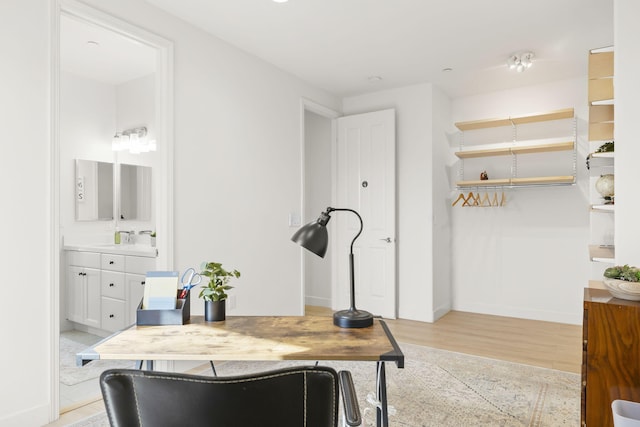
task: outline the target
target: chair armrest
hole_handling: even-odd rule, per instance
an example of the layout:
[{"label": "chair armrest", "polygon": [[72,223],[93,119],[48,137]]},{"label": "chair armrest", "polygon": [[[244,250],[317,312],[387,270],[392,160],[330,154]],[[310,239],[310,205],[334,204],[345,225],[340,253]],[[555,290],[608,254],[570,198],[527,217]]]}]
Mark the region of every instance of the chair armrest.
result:
[{"label": "chair armrest", "polygon": [[348,426],[361,426],[362,420],[360,410],[351,374],[349,371],[339,371],[339,381],[343,404],[345,420]]}]

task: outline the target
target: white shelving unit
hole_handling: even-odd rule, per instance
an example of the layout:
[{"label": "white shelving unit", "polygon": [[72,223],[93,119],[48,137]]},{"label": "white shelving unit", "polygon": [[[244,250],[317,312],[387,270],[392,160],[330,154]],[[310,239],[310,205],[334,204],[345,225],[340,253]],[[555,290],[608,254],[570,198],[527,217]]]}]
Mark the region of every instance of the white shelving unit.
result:
[{"label": "white shelving unit", "polygon": [[[615,152],[595,152],[599,147],[606,143],[614,141],[614,115],[615,103],[613,94],[614,64],[614,56],[613,47],[593,50],[589,53],[589,144],[591,152],[588,157],[590,169],[590,184],[591,204],[590,208],[591,236],[592,243],[589,247],[590,260],[597,263],[615,264],[615,250],[613,243],[615,204],[606,204],[595,189],[595,183],[601,174],[615,174]],[[606,266],[599,267],[594,265],[594,275],[598,276]]]}]

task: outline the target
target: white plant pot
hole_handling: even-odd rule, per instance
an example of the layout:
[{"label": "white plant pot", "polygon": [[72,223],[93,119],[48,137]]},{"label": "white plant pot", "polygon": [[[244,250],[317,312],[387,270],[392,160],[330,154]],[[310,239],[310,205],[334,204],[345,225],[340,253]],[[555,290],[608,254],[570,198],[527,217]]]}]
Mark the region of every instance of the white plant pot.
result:
[{"label": "white plant pot", "polygon": [[603,281],[607,289],[614,297],[627,300],[636,301],[640,301],[640,282],[632,282],[604,277]]}]

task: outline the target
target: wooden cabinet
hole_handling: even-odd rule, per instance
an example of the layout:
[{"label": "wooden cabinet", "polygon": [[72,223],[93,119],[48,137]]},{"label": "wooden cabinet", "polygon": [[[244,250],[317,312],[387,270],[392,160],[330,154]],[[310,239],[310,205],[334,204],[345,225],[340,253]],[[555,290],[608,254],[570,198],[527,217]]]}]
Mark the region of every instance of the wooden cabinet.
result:
[{"label": "wooden cabinet", "polygon": [[73,250],[67,250],[67,282],[68,286],[67,319],[80,324],[111,332],[123,329],[127,326],[136,322],[136,309],[144,293],[144,288],[146,272],[155,270],[156,259],[152,257],[124,255]]},{"label": "wooden cabinet", "polygon": [[[463,134],[460,145],[460,150],[454,153],[460,160],[459,180],[455,183],[457,187],[502,186],[516,187],[520,186],[574,184],[576,177],[576,137],[574,113],[573,108],[513,117],[489,119],[454,123]],[[527,155],[557,152],[568,152],[573,154],[567,157],[566,167],[561,167],[565,174],[537,175],[530,172],[525,176],[520,176],[518,169],[518,158]],[[496,177],[494,171],[490,172],[491,179],[482,180],[465,178],[464,160],[508,156],[510,160],[506,168],[498,168]],[[518,126],[561,120],[570,120],[571,128],[563,129],[560,137],[524,139],[519,139],[517,131]],[[511,129],[512,133],[507,140],[505,135],[496,134],[497,142],[470,147],[466,145],[464,134],[471,131],[485,130],[493,128],[504,128]],[[538,164],[545,163],[541,158],[537,158],[532,162]],[[541,132],[536,133],[530,134],[537,137]],[[551,133],[557,133],[557,129],[552,129]],[[475,168],[476,176],[478,171],[483,169]]]},{"label": "wooden cabinet", "polygon": [[584,297],[582,384],[581,415],[581,426],[586,427],[613,427],[611,404],[614,399],[621,399],[640,402],[640,303],[613,298],[607,290],[586,288]]}]

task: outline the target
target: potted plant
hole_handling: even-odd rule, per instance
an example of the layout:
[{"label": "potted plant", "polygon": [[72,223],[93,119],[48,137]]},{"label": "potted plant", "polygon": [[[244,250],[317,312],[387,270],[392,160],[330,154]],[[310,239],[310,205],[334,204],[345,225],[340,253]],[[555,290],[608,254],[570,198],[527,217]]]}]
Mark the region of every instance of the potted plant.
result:
[{"label": "potted plant", "polygon": [[209,282],[203,286],[200,292],[199,297],[204,299],[205,303],[205,321],[218,321],[225,320],[226,314],[226,300],[228,297],[227,291],[234,287],[228,284],[232,278],[239,278],[241,274],[235,269],[230,271],[223,268],[221,263],[211,262],[207,262],[202,264],[202,270],[201,275],[209,278]]},{"label": "potted plant", "polygon": [[611,294],[617,298],[636,301],[640,301],[640,269],[633,266],[625,265],[607,268],[604,273],[603,282]]}]

